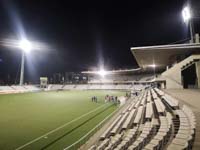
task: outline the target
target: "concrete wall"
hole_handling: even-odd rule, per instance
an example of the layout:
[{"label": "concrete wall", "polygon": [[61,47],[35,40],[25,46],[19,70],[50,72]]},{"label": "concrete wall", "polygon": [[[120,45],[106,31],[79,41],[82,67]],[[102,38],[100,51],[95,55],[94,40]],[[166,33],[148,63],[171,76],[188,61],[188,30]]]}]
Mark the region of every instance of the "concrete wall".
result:
[{"label": "concrete wall", "polygon": [[174,79],[167,76],[162,76],[157,79],[161,80],[165,80],[166,82],[166,89],[182,89],[183,88],[182,84],[178,82]]},{"label": "concrete wall", "polygon": [[200,88],[200,61],[195,63],[196,67],[196,71],[197,79],[198,88]]},{"label": "concrete wall", "polygon": [[[200,55],[192,55],[182,61],[176,64],[171,68],[167,70],[161,74],[160,79],[165,80],[166,80],[166,88],[169,89],[181,89],[183,88],[182,81],[181,72],[181,68],[185,65],[186,65],[191,62],[195,59],[200,59]],[[199,78],[197,79],[200,79],[200,65],[198,62],[198,67],[197,71],[198,69],[198,74]],[[200,85],[200,80],[199,82],[198,80],[199,84],[197,85]]]}]

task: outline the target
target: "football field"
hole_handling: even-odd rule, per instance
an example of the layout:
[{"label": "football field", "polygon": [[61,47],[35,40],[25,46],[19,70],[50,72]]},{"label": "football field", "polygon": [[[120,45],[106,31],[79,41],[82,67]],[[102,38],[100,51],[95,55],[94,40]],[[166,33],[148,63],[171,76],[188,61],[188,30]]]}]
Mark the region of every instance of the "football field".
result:
[{"label": "football field", "polygon": [[[30,93],[18,94],[0,95],[0,149],[3,150],[23,149],[24,150],[41,150],[39,149],[57,150],[62,149],[72,144],[78,140],[92,129],[105,118],[115,110],[118,107],[110,103],[105,103],[104,100],[105,95],[122,96],[126,94],[121,91],[102,91],[92,90],[90,91],[63,91],[55,92],[57,91],[46,92]],[[91,97],[95,95],[98,99],[98,103],[91,102]]]}]

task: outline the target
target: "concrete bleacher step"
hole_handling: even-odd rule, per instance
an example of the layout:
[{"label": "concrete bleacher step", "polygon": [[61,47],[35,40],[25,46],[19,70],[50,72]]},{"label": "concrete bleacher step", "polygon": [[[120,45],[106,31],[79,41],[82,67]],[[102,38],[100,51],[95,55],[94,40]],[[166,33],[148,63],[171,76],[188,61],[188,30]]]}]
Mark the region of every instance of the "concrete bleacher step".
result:
[{"label": "concrete bleacher step", "polygon": [[197,144],[200,140],[200,137],[195,137],[195,144],[197,141]]},{"label": "concrete bleacher step", "polygon": [[193,146],[193,150],[199,150],[200,146],[200,142],[195,142]]},{"label": "concrete bleacher step", "polygon": [[[128,134],[132,129],[128,128],[123,130],[123,136],[119,143],[115,140],[111,140],[110,145],[116,145],[112,147],[117,150],[122,149],[122,150],[129,149],[164,149],[168,148],[174,150],[174,148],[191,148],[193,142],[196,120],[190,108],[185,106],[183,107],[179,105],[179,101],[175,98],[171,96],[167,96],[158,90],[153,89],[145,91],[141,97],[137,99],[138,107],[133,109],[142,110],[137,112],[137,114],[134,119],[137,118],[137,123],[135,123],[134,139],[133,141],[133,136]],[[145,120],[145,114],[148,114],[148,109],[147,104],[151,104],[153,110],[155,109],[149,120]],[[200,136],[195,138],[194,147],[200,147]],[[158,112],[158,107],[159,109],[162,104],[165,108],[162,114]],[[194,122],[190,127],[189,125],[193,120]],[[147,100],[148,96],[150,96],[150,101]],[[163,94],[166,97],[161,98]],[[110,149],[109,145],[106,149]],[[123,115],[124,115],[128,112],[126,111]],[[197,132],[199,135],[198,127]],[[131,107],[131,104],[127,109]],[[200,119],[199,116],[197,120]],[[191,128],[193,130],[188,130]],[[191,137],[190,139],[187,137]],[[200,126],[200,124],[197,125]]]},{"label": "concrete bleacher step", "polygon": [[159,124],[159,123],[158,119],[154,118],[152,120],[152,124],[156,126],[160,125]]}]

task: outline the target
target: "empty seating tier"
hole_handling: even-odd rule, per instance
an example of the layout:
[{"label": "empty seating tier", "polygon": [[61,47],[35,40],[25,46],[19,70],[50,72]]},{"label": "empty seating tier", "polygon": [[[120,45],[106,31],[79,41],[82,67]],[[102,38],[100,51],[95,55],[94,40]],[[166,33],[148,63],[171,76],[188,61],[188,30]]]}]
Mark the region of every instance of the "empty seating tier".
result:
[{"label": "empty seating tier", "polygon": [[156,150],[167,149],[172,150],[191,149],[194,141],[195,136],[196,120],[194,114],[188,106],[184,105],[181,108],[177,99],[169,95],[157,88],[151,89],[147,89],[141,92],[138,97],[132,98],[130,104],[124,110],[107,129],[100,138],[100,140],[94,145],[89,148],[92,150],[100,149],[111,150],[138,150],[142,149],[147,150]]}]

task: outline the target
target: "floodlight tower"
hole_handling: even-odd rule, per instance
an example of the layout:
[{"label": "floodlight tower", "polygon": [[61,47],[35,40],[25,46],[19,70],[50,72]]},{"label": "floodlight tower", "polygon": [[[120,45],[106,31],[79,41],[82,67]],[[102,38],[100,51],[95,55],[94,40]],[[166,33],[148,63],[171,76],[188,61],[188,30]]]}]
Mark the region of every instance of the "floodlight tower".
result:
[{"label": "floodlight tower", "polygon": [[184,7],[182,11],[182,13],[183,21],[187,24],[189,24],[189,27],[191,40],[192,44],[194,42],[193,31],[192,18],[192,14],[190,5],[188,5]]},{"label": "floodlight tower", "polygon": [[106,74],[107,76],[107,72],[103,69],[102,68],[99,72],[98,70],[98,74],[103,78],[105,77]]},{"label": "floodlight tower", "polygon": [[19,47],[22,51],[21,65],[20,78],[20,83],[19,84],[20,86],[24,84],[24,69],[25,57],[25,53],[27,53],[31,51],[32,47],[30,41],[26,40],[27,39],[22,39],[19,43]]},{"label": "floodlight tower", "polygon": [[2,45],[6,47],[8,47],[14,49],[20,50],[22,54],[21,59],[21,63],[20,80],[19,85],[23,85],[24,83],[24,71],[25,57],[27,54],[33,50],[35,51],[36,50],[49,50],[49,47],[45,44],[33,41],[29,41],[27,38],[23,37],[22,36],[21,40],[10,39],[6,39],[2,41]]}]

